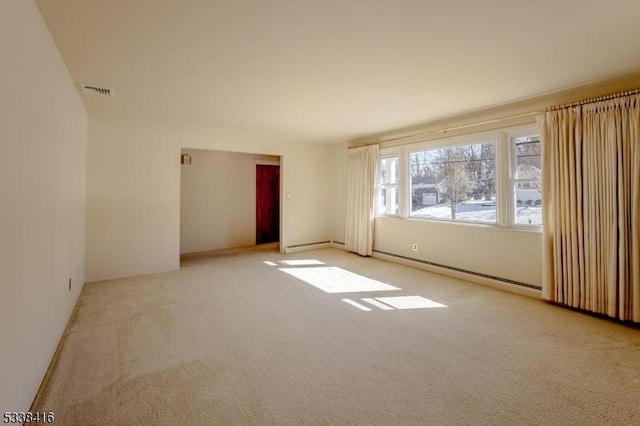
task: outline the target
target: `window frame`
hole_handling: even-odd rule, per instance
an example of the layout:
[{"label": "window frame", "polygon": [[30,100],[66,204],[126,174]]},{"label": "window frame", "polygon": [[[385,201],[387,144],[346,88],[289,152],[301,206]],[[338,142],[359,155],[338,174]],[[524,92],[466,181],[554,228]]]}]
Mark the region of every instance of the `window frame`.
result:
[{"label": "window frame", "polygon": [[[419,221],[427,221],[457,225],[488,227],[534,232],[542,232],[542,225],[519,224],[515,222],[516,195],[515,190],[516,181],[539,181],[535,179],[515,179],[516,159],[515,138],[519,137],[536,136],[540,137],[540,133],[535,123],[530,123],[522,125],[507,127],[455,136],[425,139],[388,147],[380,147],[379,162],[384,158],[397,156],[400,168],[397,186],[398,202],[398,212],[394,216],[378,211],[378,198],[380,194],[380,179],[377,180],[375,218],[391,217]],[[428,218],[421,216],[412,215],[412,194],[410,164],[410,155],[421,151],[455,147],[481,143],[494,143],[495,149],[494,161],[496,217],[495,222],[486,222],[455,219]]]},{"label": "window frame", "polygon": [[[402,187],[402,171],[403,167],[401,159],[401,153],[398,151],[381,151],[379,155],[378,174],[376,181],[376,198],[375,203],[374,216],[379,217],[401,217],[401,209],[402,197],[401,193]],[[398,207],[395,214],[390,214],[385,211],[381,213],[379,199],[382,193],[382,191],[387,188],[395,188],[398,199]],[[396,183],[390,183],[382,182],[382,169],[381,164],[384,159],[397,158],[398,160],[398,178]]]},{"label": "window frame", "polygon": [[539,183],[542,192],[542,175],[539,179],[525,178],[517,178],[517,158],[516,139],[520,138],[537,136],[539,138],[541,161],[542,163],[542,144],[540,132],[537,128],[533,127],[512,131],[507,133],[507,138],[509,149],[509,173],[508,186],[511,196],[511,201],[509,204],[508,228],[535,231],[542,231],[542,225],[525,224],[516,222],[517,198],[516,185],[520,183]]},{"label": "window frame", "polygon": [[[412,202],[409,203],[408,218],[419,220],[430,220],[448,223],[462,223],[466,224],[494,226],[499,224],[499,211],[498,207],[499,191],[497,186],[498,180],[498,172],[497,168],[498,162],[499,137],[494,133],[481,135],[479,134],[467,135],[448,142],[445,140],[439,140],[434,144],[418,145],[407,150],[407,169],[410,165],[410,155],[420,152],[474,145],[490,143],[494,144],[494,178],[496,182],[495,196],[496,208],[495,210],[496,218],[495,222],[489,222],[458,219],[436,218],[425,217],[413,214],[412,207]],[[407,184],[410,194],[412,190],[412,178],[408,169],[408,178]]]}]

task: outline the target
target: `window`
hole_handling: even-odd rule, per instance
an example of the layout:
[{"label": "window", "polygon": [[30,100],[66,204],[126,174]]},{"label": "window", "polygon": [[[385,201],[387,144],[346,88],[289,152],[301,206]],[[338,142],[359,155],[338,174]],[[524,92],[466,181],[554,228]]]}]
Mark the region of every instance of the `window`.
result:
[{"label": "window", "polygon": [[540,230],[542,223],[542,165],[540,136],[535,126],[527,125],[471,135],[386,148],[381,150],[376,207],[376,215],[404,218],[459,222],[525,229]]},{"label": "window", "polygon": [[534,226],[542,226],[542,187],[541,180],[542,174],[541,151],[540,137],[536,135],[511,137],[512,157],[512,167],[511,174],[512,178],[513,208],[513,223],[517,225]]},{"label": "window", "polygon": [[412,217],[487,223],[496,223],[496,139],[468,144],[421,150],[409,154],[410,183],[412,195],[410,213]]},{"label": "window", "polygon": [[379,171],[378,200],[377,213],[380,215],[398,215],[399,195],[398,189],[400,169],[399,160],[399,155],[394,155],[381,157]]}]

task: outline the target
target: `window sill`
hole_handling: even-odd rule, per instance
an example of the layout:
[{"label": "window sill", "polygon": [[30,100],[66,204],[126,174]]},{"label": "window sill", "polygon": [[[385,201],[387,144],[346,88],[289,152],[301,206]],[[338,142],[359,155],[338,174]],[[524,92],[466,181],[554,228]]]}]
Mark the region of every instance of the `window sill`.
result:
[{"label": "window sill", "polygon": [[428,223],[470,227],[490,229],[512,232],[512,231],[533,234],[542,234],[542,227],[531,227],[524,225],[519,226],[515,225],[509,226],[503,226],[493,223],[470,222],[462,221],[455,221],[443,219],[424,218],[413,216],[407,217],[405,218],[398,215],[379,215],[374,217],[374,219],[385,219],[404,220],[417,223]]}]

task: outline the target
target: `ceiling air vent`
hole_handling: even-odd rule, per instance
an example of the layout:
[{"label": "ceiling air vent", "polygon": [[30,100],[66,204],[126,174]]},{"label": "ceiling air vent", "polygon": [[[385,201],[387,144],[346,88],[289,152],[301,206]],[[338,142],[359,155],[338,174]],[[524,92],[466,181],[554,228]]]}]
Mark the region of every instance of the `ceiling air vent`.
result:
[{"label": "ceiling air vent", "polygon": [[114,92],[112,89],[94,86],[90,85],[82,84],[80,85],[83,93],[95,94],[107,96],[114,96]]}]

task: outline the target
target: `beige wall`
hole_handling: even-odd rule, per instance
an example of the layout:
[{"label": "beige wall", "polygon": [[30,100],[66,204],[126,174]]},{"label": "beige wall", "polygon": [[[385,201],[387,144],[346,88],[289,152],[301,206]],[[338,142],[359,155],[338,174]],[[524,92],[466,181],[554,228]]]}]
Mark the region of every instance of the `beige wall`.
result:
[{"label": "beige wall", "polygon": [[[529,229],[507,228],[494,225],[461,223],[418,219],[405,219],[385,217],[375,219],[374,250],[433,263],[449,267],[537,286],[542,285],[542,250],[541,229]],[[506,168],[497,168],[499,178],[497,195],[503,199],[509,198],[510,189],[500,184],[506,182],[508,175]],[[439,138],[425,143],[438,143],[448,140],[453,141],[460,140],[455,138]],[[508,158],[504,150],[499,150],[497,159],[507,162]],[[509,212],[500,210],[503,203],[497,203],[498,215],[503,214],[508,218]],[[524,128],[535,129],[535,123],[527,123]],[[500,146],[504,146],[508,140],[505,134]],[[412,249],[413,243],[418,245],[417,252]],[[401,151],[401,155],[408,155],[406,151]]]},{"label": "beige wall", "polygon": [[103,117],[91,116],[89,134],[87,188],[87,281],[91,281],[177,269],[179,265],[180,243],[180,156],[182,148],[213,150],[281,156],[282,192],[291,194],[291,198],[283,200],[282,211],[283,220],[282,242],[284,246],[330,240],[331,218],[326,212],[331,199],[330,171],[333,159],[331,145],[321,144],[300,144],[290,141],[198,127],[128,121]]},{"label": "beige wall", "polygon": [[333,157],[331,175],[332,194],[331,215],[332,221],[331,236],[333,241],[344,243],[345,239],[346,214],[347,192],[347,143],[337,143],[332,145],[332,153]]},{"label": "beige wall", "polygon": [[180,254],[254,245],[256,241],[256,161],[266,161],[279,163],[279,157],[254,154],[245,154],[206,150],[183,149],[181,153],[191,155],[193,164],[181,166]]},{"label": "beige wall", "polygon": [[[413,219],[388,218],[384,217],[375,219],[374,250],[430,262],[534,285],[541,285],[542,259],[541,232],[507,229],[494,226],[473,225]],[[334,195],[332,218],[332,237],[334,241],[344,242],[344,236],[346,212],[346,185],[347,153],[345,144],[337,144],[333,146],[335,178],[333,182]],[[413,243],[418,243],[418,252],[412,251]]]},{"label": "beige wall", "polygon": [[[0,263],[0,412],[28,410],[54,353],[84,282],[84,257],[85,177],[87,133],[87,115],[63,61],[34,2],[24,1],[0,1],[0,94]],[[72,290],[68,290],[68,278],[72,278]]]},{"label": "beige wall", "polygon": [[[540,286],[542,271],[542,253],[541,236],[540,232],[504,229],[492,226],[474,225],[412,219],[379,218],[375,219],[375,233],[374,250],[431,262],[443,265]],[[418,243],[418,252],[413,252],[412,243]]]}]

